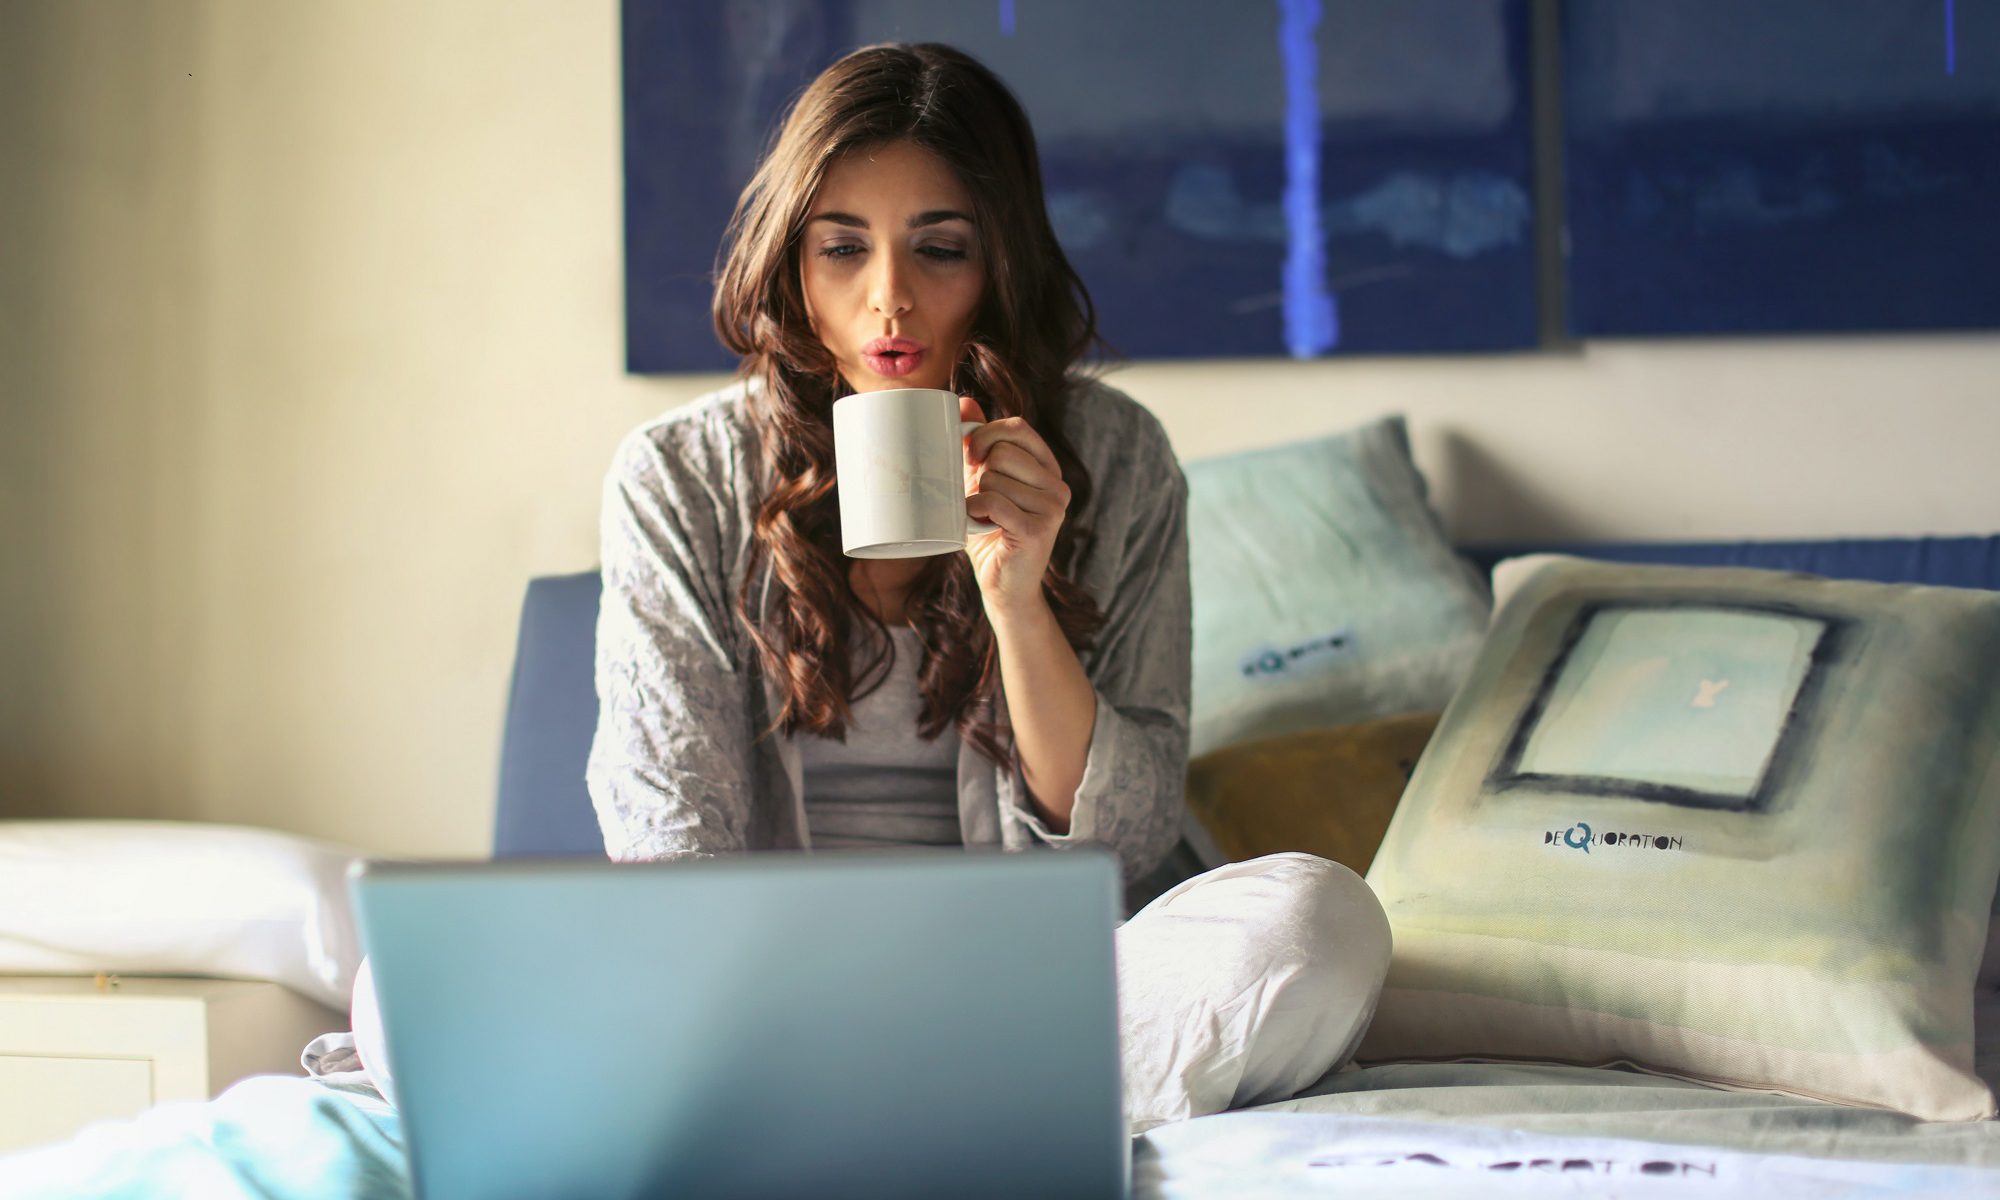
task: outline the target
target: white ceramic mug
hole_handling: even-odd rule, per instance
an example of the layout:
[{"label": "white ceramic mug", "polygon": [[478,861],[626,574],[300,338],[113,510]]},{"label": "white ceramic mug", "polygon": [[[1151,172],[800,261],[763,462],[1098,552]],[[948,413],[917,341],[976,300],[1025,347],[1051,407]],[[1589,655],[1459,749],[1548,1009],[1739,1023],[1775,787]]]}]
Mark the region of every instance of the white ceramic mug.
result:
[{"label": "white ceramic mug", "polygon": [[963,469],[963,437],[982,422],[961,420],[958,396],[947,390],[910,388],[857,393],[838,399],[832,408],[843,550],[850,557],[880,559],[931,556],[963,549],[969,534],[994,531],[998,526],[972,519],[967,512]]}]

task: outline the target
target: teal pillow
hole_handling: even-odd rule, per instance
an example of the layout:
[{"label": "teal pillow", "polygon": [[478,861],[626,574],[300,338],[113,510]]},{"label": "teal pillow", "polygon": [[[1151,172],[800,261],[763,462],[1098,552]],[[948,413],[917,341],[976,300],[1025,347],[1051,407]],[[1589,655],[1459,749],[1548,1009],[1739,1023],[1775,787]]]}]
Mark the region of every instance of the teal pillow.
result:
[{"label": "teal pillow", "polygon": [[1484,633],[1491,606],[1483,577],[1455,553],[1428,504],[1426,485],[1411,458],[1404,419],[1395,414],[1344,433],[1186,464],[1193,613],[1193,687],[1190,722],[1192,756],[1248,740],[1444,707],[1467,671]]},{"label": "teal pillow", "polygon": [[1615,565],[1543,555],[1504,563],[1494,573],[1503,604],[1477,662],[1420,761],[1367,875],[1393,925],[1394,959],[1360,1059],[1531,1059],[1598,1065],[1622,1063],[1712,1084],[1896,1109],[1931,1120],[1991,1118],[1995,1100],[1974,1070],[1973,994],[2000,858],[2000,592],[1826,580],[1776,571]]}]

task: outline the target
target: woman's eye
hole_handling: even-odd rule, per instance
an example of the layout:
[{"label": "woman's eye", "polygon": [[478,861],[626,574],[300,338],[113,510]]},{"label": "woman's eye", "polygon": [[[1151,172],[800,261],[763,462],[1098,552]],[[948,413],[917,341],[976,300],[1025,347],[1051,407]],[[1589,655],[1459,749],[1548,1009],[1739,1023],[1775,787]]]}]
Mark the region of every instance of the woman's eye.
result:
[{"label": "woman's eye", "polygon": [[968,255],[965,250],[947,246],[933,245],[920,248],[920,253],[937,261],[956,261],[965,259]]},{"label": "woman's eye", "polygon": [[831,245],[823,248],[819,252],[820,256],[824,258],[835,259],[851,257],[861,251],[862,247],[849,243]]}]

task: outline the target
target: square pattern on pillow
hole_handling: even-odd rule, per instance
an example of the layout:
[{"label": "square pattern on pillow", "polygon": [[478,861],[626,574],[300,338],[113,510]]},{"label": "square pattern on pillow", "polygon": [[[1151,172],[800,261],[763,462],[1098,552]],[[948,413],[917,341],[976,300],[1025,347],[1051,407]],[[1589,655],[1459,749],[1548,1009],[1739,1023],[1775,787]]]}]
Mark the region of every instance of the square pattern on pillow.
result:
[{"label": "square pattern on pillow", "polygon": [[1934,1120],[1992,1117],[1994,1096],[1973,1072],[1972,1000],[2000,856],[2000,593],[1839,581],[1766,571],[1611,565],[1547,556],[1501,564],[1495,587],[1506,598],[1476,664],[1419,764],[1368,874],[1395,932],[1394,961],[1362,1059],[1500,1058],[1629,1065],[1714,1084],[1891,1108]]},{"label": "square pattern on pillow", "polygon": [[1451,547],[1428,504],[1426,484],[1411,458],[1404,419],[1394,414],[1344,433],[1186,464],[1193,610],[1193,692],[1189,724],[1192,756],[1244,741],[1444,707],[1470,667],[1491,612],[1485,582]]}]

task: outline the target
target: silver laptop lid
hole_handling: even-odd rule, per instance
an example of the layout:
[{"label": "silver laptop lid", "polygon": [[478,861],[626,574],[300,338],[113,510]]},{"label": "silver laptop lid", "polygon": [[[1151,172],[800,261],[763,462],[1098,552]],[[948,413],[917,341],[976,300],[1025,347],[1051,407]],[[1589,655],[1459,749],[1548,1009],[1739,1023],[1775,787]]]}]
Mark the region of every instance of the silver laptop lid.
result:
[{"label": "silver laptop lid", "polygon": [[352,879],[419,1194],[430,1198],[704,1196],[1113,1196],[1128,1189],[1128,1145],[1121,1108],[1111,934],[1119,907],[1116,863],[1094,852],[1002,854],[949,850],[811,856],[776,852],[660,865],[569,861],[366,865]]}]

